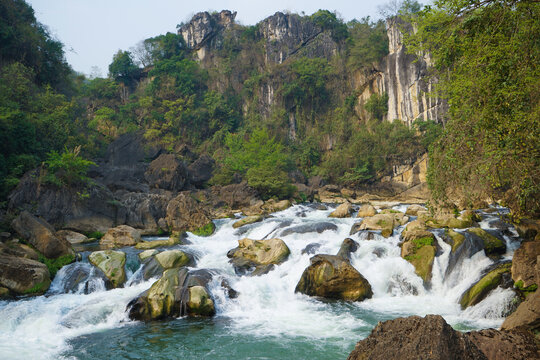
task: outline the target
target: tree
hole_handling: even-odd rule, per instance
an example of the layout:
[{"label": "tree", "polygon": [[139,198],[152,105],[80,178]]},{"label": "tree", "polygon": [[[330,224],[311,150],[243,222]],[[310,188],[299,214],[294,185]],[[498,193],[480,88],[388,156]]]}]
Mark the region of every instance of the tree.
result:
[{"label": "tree", "polygon": [[126,51],[119,50],[113,57],[113,61],[109,66],[109,76],[115,80],[115,81],[120,82],[127,86],[132,86],[139,76],[140,72],[139,68],[135,64],[133,60],[130,52]]},{"label": "tree", "polygon": [[536,1],[514,1],[492,0],[480,1],[466,0],[462,1],[438,0],[410,20],[416,21],[417,33],[408,35],[405,40],[410,51],[430,53],[433,59],[433,72],[439,79],[437,94],[449,102],[448,120],[443,134],[431,152],[428,179],[435,200],[441,204],[458,201],[465,205],[472,205],[485,198],[502,199],[512,210],[516,216],[540,214],[540,84],[540,19],[540,4]]}]

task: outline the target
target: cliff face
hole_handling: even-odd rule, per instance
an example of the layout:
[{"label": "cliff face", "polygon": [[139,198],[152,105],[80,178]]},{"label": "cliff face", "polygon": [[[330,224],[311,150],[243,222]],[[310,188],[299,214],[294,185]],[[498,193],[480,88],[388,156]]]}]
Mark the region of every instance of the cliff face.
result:
[{"label": "cliff face", "polygon": [[[190,22],[180,27],[178,33],[182,35],[188,48],[195,51],[201,64],[208,69],[215,68],[221,61],[217,53],[222,50],[226,41],[237,58],[227,60],[245,62],[247,67],[272,74],[257,84],[256,89],[257,96],[254,103],[263,118],[269,118],[278,98],[278,90],[284,81],[276,67],[288,59],[305,57],[331,59],[338,55],[344,55],[344,46],[333,39],[330,31],[322,29],[308,17],[278,12],[250,28],[244,27],[235,23],[236,12],[225,10],[218,13],[201,12],[195,15]],[[420,57],[407,53],[403,40],[402,30],[413,31],[412,26],[397,18],[387,21],[387,33],[389,40],[389,54],[372,68],[344,74],[341,81],[345,83],[335,90],[345,92],[355,90],[358,95],[356,109],[359,118],[365,120],[370,117],[363,106],[371,95],[387,93],[388,97],[388,112],[385,116],[385,120],[392,121],[398,119],[409,125],[417,118],[442,122],[447,105],[439,99],[428,95],[437,80],[429,77],[428,71],[430,56]],[[221,91],[231,86],[240,92],[250,70],[224,73],[216,81],[215,88]],[[291,112],[288,116],[290,137],[294,138],[296,133],[294,116]],[[247,30],[251,31],[249,41],[245,36]]]},{"label": "cliff face", "polygon": [[395,17],[387,22],[387,29],[389,41],[389,55],[382,61],[382,80],[378,84],[389,97],[387,120],[399,119],[410,125],[415,119],[432,120],[441,123],[447,106],[441,99],[430,97],[428,94],[432,89],[436,80],[429,77],[428,68],[430,61],[430,56],[419,57],[408,53],[403,43],[403,35],[399,28],[404,28],[408,31],[413,31],[412,26]]}]

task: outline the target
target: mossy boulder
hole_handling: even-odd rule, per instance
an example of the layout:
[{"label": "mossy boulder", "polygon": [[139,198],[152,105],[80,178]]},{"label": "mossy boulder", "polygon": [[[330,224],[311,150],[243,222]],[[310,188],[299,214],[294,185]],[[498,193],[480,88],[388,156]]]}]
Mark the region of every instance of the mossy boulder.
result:
[{"label": "mossy boulder", "polygon": [[484,250],[487,256],[501,255],[506,252],[506,246],[505,242],[501,239],[495,236],[480,228],[471,228],[467,230],[468,233],[481,238],[484,244]]},{"label": "mossy boulder", "polygon": [[212,278],[211,274],[205,270],[201,270],[189,271],[186,267],[166,270],[160,279],[153,284],[150,289],[144,292],[128,304],[128,313],[130,318],[136,320],[157,320],[167,318],[175,318],[181,316],[211,316],[215,314],[215,306],[207,287]]},{"label": "mossy boulder", "polygon": [[372,290],[369,283],[347,260],[340,256],[328,255],[316,255],[310,259],[311,264],[304,271],[299,282],[296,287],[295,292],[299,292],[311,296],[315,296],[330,299],[353,301],[360,301],[372,297]]},{"label": "mossy boulder", "polygon": [[402,244],[401,253],[402,258],[410,262],[415,268],[415,273],[427,283],[431,280],[432,270],[434,260],[436,252],[435,241],[435,236],[431,233],[427,232],[428,236],[414,238]]},{"label": "mossy boulder", "polygon": [[126,282],[126,276],[124,266],[126,262],[126,253],[119,251],[105,250],[103,251],[97,251],[90,254],[88,258],[90,263],[102,271],[108,280],[113,288],[121,287]]},{"label": "mossy boulder", "polygon": [[421,220],[415,220],[407,224],[406,228],[402,231],[401,235],[401,239],[405,242],[421,238],[428,237],[433,237],[432,233],[427,230],[425,223]]},{"label": "mossy boulder", "polygon": [[404,214],[403,212],[393,209],[385,209],[380,212],[382,214],[388,214],[393,216],[394,218],[394,226],[403,225],[404,225],[409,221],[409,217]]},{"label": "mossy boulder", "polygon": [[370,217],[375,215],[377,214],[377,210],[370,204],[366,204],[361,206],[357,214],[357,217],[360,218]]},{"label": "mossy boulder", "polygon": [[352,206],[349,202],[345,202],[341,204],[340,204],[333,212],[329,214],[329,217],[338,218],[343,218],[350,217],[351,215],[352,210]]},{"label": "mossy boulder", "polygon": [[360,230],[380,230],[383,237],[389,237],[393,234],[394,224],[394,216],[391,214],[378,214],[371,217],[364,218],[360,225]]},{"label": "mossy boulder", "polygon": [[205,225],[201,227],[191,231],[193,235],[204,237],[210,236],[214,233],[216,228],[214,223],[212,222],[210,222]]},{"label": "mossy boulder", "polygon": [[265,240],[254,240],[245,238],[238,241],[239,247],[230,250],[227,254],[237,273],[242,274],[255,270],[272,265],[277,265],[287,260],[290,253],[290,250],[283,240],[277,238]]},{"label": "mossy boulder", "polygon": [[271,213],[285,210],[291,206],[291,202],[288,200],[275,201],[274,199],[270,199],[270,200],[265,201],[262,207],[265,213]]},{"label": "mossy boulder", "polygon": [[464,242],[466,237],[462,234],[451,229],[447,229],[446,231],[445,229],[445,235],[447,235],[450,240],[451,249],[452,253],[455,253]]},{"label": "mossy boulder", "polygon": [[468,228],[474,225],[475,217],[467,212],[457,217],[455,215],[446,213],[447,214],[441,214],[434,217],[424,217],[425,222],[428,227],[437,228],[456,228],[461,229]]},{"label": "mossy boulder", "polygon": [[172,268],[185,266],[191,263],[193,260],[191,256],[180,250],[168,250],[157,254],[154,257],[159,264],[165,269],[170,269]]},{"label": "mossy boulder", "polygon": [[503,282],[504,278],[503,279],[504,274],[510,275],[512,263],[508,262],[499,265],[485,275],[477,282],[466,291],[464,292],[459,301],[462,309],[465,309],[470,306],[476,305],[485,298],[486,298],[489,293],[496,288]]},{"label": "mossy boulder", "polygon": [[248,216],[241,219],[237,221],[232,225],[235,229],[245,225],[254,223],[259,222],[263,220],[263,216],[261,215],[251,215],[253,216]]},{"label": "mossy boulder", "polygon": [[146,250],[138,254],[140,261],[144,261],[154,256],[159,253],[159,251],[154,249],[149,249],[151,250]]}]

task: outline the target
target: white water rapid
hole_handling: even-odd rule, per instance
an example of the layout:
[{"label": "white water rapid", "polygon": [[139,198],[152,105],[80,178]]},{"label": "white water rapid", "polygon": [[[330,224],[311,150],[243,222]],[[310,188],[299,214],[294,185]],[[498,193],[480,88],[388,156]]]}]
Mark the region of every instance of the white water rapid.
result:
[{"label": "white water rapid", "polygon": [[[309,205],[296,205],[260,222],[237,229],[232,228],[233,219],[215,220],[217,229],[214,235],[207,237],[187,236],[190,244],[174,246],[195,255],[197,268],[215,269],[219,275],[215,276],[210,289],[216,304],[217,318],[226,321],[226,332],[232,336],[277,337],[319,342],[322,348],[327,340],[348,350],[357,341],[366,336],[377,321],[411,315],[440,314],[452,325],[461,330],[500,326],[514,294],[512,290],[495,289],[483,302],[462,311],[458,302],[462,293],[481,277],[482,271],[494,263],[481,251],[466,259],[445,277],[451,247],[437,237],[439,249],[433,268],[431,287],[426,289],[411,264],[400,257],[399,236],[404,227],[399,227],[389,239],[376,234],[373,240],[366,240],[366,232],[349,236],[360,244],[359,249],[351,256],[351,264],[371,283],[374,298],[360,302],[326,302],[293,292],[313,253],[301,254],[308,244],[320,244],[315,254],[336,254],[357,218],[337,219],[327,218],[332,209],[319,210]],[[106,291],[101,281],[93,276],[91,264],[83,262],[69,265],[59,272],[47,295],[15,301],[0,301],[0,359],[57,359],[66,358],[63,354],[71,348],[70,341],[81,336],[139,324],[129,321],[125,312],[127,303],[149,287],[155,279],[141,283],[136,266],[130,275],[130,279],[124,288]],[[236,275],[226,255],[228,250],[235,248],[242,237],[254,239],[280,237],[292,251],[289,259],[265,275],[253,277]],[[87,287],[80,285],[75,293],[63,293],[66,276],[77,269],[88,272],[92,280]],[[229,299],[220,284],[224,277],[240,295],[235,299]],[[330,229],[319,233],[315,231],[299,233],[294,230],[298,225],[305,229],[324,222]],[[508,251],[504,256],[510,260],[519,243],[506,236]],[[483,214],[484,220],[480,225],[487,230],[490,220],[496,219],[495,215]],[[136,250],[126,249],[133,259]],[[70,354],[69,359],[79,358]],[[404,211],[406,207],[401,205],[399,209]]]}]

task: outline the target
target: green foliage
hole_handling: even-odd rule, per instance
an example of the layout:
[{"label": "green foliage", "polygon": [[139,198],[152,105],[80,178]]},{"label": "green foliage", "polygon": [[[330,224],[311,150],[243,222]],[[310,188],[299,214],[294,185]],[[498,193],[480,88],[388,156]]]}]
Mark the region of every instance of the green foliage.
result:
[{"label": "green foliage", "polygon": [[87,184],[90,180],[86,175],[90,166],[95,164],[94,162],[84,159],[80,154],[81,147],[79,146],[70,151],[66,147],[61,154],[55,151],[50,152],[47,161],[45,162],[47,173],[44,180],[49,183],[59,186],[67,185],[68,186],[80,184]]},{"label": "green foliage", "polygon": [[69,264],[75,261],[75,256],[69,254],[61,256],[55,259],[51,259],[47,258],[41,254],[39,254],[38,261],[39,261],[46,265],[49,271],[51,279],[53,279],[58,271],[64,266]]},{"label": "green foliage", "polygon": [[416,249],[419,249],[424,246],[429,246],[433,245],[433,238],[431,237],[422,237],[424,238],[414,239],[412,241],[414,244]]},{"label": "green foliage", "polygon": [[366,102],[365,109],[371,114],[372,118],[378,120],[382,120],[384,116],[388,111],[388,94],[384,93],[381,95],[374,93],[370,97]]},{"label": "green foliage", "polygon": [[368,16],[359,21],[355,19],[351,21],[347,24],[349,29],[350,36],[347,43],[348,47],[348,65],[354,69],[358,69],[363,67],[368,66],[381,60],[384,56],[388,54],[388,39],[385,22],[381,20],[373,23]]},{"label": "green foliage", "polygon": [[435,93],[447,100],[449,105],[448,121],[443,134],[435,144],[431,152],[428,179],[434,198],[441,203],[457,200],[471,204],[484,198],[503,199],[516,216],[536,216],[540,214],[540,124],[540,93],[539,88],[540,68],[537,63],[540,56],[540,3],[527,1],[505,1],[493,0],[484,2],[439,0],[412,18],[417,24],[418,32],[407,37],[407,46],[413,52],[431,52],[434,62],[434,71],[440,81]]},{"label": "green foliage", "polygon": [[309,17],[313,22],[324,30],[329,30],[333,39],[338,42],[345,39],[348,35],[348,31],[347,27],[342,20],[338,19],[335,12],[331,12],[327,10],[319,10]]},{"label": "green foliage", "polygon": [[51,284],[47,281],[43,282],[38,283],[31,288],[25,291],[24,293],[29,295],[34,294],[41,294],[45,292],[48,288],[50,285]]},{"label": "green foliage", "polygon": [[209,236],[213,234],[215,230],[215,225],[213,222],[209,222],[209,223],[191,232],[195,235],[198,236],[205,236],[203,237]]},{"label": "green foliage", "polygon": [[139,78],[140,74],[140,70],[135,64],[132,57],[131,52],[119,50],[113,57],[113,61],[109,66],[109,76],[115,80],[115,81],[120,82],[127,86],[131,86],[134,84],[135,80]]},{"label": "green foliage", "polygon": [[229,135],[226,140],[226,144],[228,151],[223,161],[223,165],[219,172],[214,176],[213,182],[224,184],[231,181],[235,173],[245,176],[248,184],[258,190],[262,197],[266,199],[272,197],[284,198],[290,196],[294,190],[290,185],[290,181],[286,172],[290,167],[291,162],[282,144],[270,137],[266,129],[256,129],[251,134],[248,140],[244,140],[240,135]]}]

